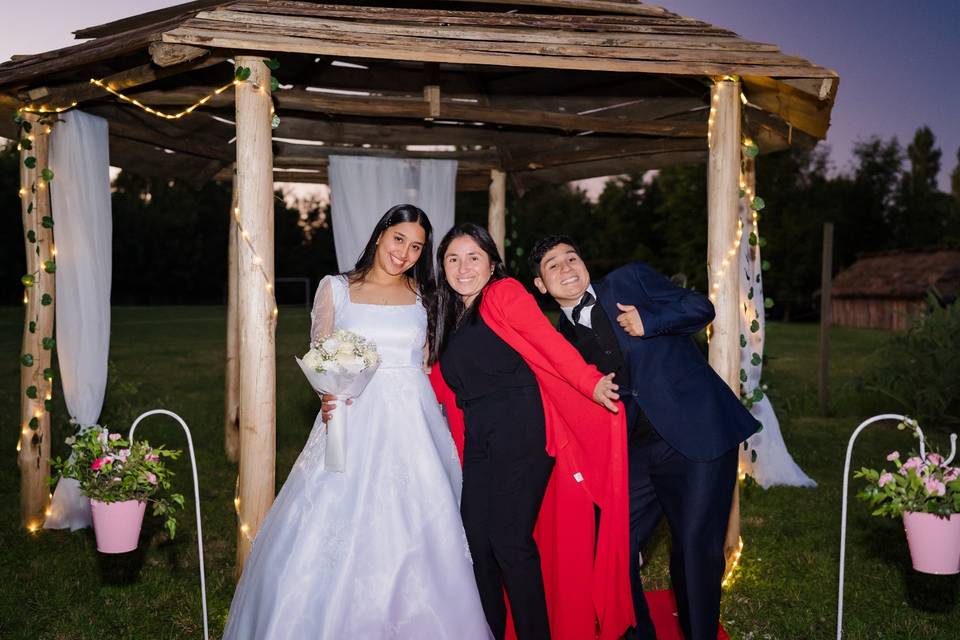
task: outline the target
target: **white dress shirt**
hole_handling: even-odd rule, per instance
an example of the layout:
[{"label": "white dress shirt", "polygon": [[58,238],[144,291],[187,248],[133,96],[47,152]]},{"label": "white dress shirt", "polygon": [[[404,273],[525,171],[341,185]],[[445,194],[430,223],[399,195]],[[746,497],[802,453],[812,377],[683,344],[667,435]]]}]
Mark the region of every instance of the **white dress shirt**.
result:
[{"label": "white dress shirt", "polygon": [[[592,323],[591,319],[592,309],[596,302],[593,304],[584,307],[579,318],[579,324],[592,329]],[[561,310],[566,316],[569,321],[573,324],[573,320],[572,315],[575,306],[565,307],[561,306]],[[596,301],[596,295],[592,285],[588,285],[586,291],[593,295]]]}]

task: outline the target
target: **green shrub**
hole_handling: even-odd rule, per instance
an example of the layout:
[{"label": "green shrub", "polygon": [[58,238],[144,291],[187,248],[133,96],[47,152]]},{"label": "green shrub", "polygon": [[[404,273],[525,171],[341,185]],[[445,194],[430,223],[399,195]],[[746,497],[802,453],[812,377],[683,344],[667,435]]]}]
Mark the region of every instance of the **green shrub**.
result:
[{"label": "green shrub", "polygon": [[943,308],[932,294],[929,298],[929,311],[908,330],[895,334],[882,346],[871,360],[871,366],[867,374],[860,379],[859,385],[862,389],[874,392],[896,403],[896,408],[929,424],[943,426],[960,423],[960,304],[953,304]]}]

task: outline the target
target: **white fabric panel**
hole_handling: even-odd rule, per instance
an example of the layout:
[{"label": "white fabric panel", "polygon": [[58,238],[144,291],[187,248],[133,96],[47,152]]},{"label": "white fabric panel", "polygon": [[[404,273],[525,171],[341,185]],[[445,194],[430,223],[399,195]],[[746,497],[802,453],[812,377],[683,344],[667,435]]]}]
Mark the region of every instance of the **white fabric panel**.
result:
[{"label": "white fabric panel", "polygon": [[[54,173],[51,190],[57,252],[56,295],[56,336],[60,373],[67,409],[80,428],[96,423],[101,411],[106,387],[110,330],[110,299],[112,268],[112,223],[107,120],[78,111],[71,111],[62,115],[51,136],[50,167]],[[45,529],[77,529],[91,525],[88,499],[80,494],[76,481],[63,480],[58,483]]]},{"label": "white fabric panel", "polygon": [[457,164],[456,160],[435,160],[401,159],[335,155],[330,157],[329,174],[331,193],[331,213],[338,267],[342,272],[352,269],[359,257],[376,223],[391,206],[407,203],[415,205],[425,211],[434,227],[434,248],[444,234],[453,226]]},{"label": "white fabric panel", "polygon": [[[740,283],[740,334],[746,338],[746,345],[741,350],[740,367],[747,375],[747,380],[742,385],[745,392],[750,395],[761,385],[762,361],[755,365],[752,360],[755,353],[762,359],[765,336],[764,301],[762,279],[760,244],[750,245],[750,234],[757,231],[752,218],[752,211],[745,203],[745,199],[741,199],[740,214],[743,230],[738,259]],[[765,392],[763,398],[752,406],[751,413],[763,426],[762,430],[747,440],[747,450],[740,448],[740,467],[742,471],[752,476],[760,486],[767,488],[776,485],[815,487],[816,483],[796,464],[786,447],[776,414]],[[755,319],[759,324],[759,331],[751,332],[751,324]],[[756,451],[756,462],[752,461],[752,451]]]}]

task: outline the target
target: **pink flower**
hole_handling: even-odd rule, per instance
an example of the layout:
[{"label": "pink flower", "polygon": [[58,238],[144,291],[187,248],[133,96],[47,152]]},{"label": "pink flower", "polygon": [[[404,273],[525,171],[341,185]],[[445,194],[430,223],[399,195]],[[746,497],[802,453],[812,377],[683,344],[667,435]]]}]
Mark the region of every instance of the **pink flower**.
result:
[{"label": "pink flower", "polygon": [[933,478],[929,478],[925,483],[925,487],[929,495],[934,496],[942,496],[945,494],[946,490],[944,483]]},{"label": "pink flower", "polygon": [[919,470],[923,464],[923,460],[921,458],[914,456],[915,457],[908,458],[902,465],[899,471],[902,475],[906,475],[910,469]]},{"label": "pink flower", "polygon": [[943,457],[939,454],[935,453],[927,453],[927,460],[933,464],[937,466],[941,465],[943,461]]},{"label": "pink flower", "polygon": [[122,462],[126,462],[130,454],[130,449],[122,449],[117,454],[118,459]]},{"label": "pink flower", "polygon": [[898,451],[894,451],[887,455],[886,460],[889,461],[894,461],[899,459],[900,455]]},{"label": "pink flower", "polygon": [[95,471],[99,470],[101,467],[110,461],[110,458],[105,457],[95,459],[91,465],[91,469]]},{"label": "pink flower", "polygon": [[118,433],[111,433],[109,436],[109,440],[114,441],[119,440],[122,436]]},{"label": "pink flower", "polygon": [[955,480],[960,477],[960,467],[952,467],[944,474],[944,478],[946,482],[950,482]]},{"label": "pink flower", "polygon": [[157,479],[156,475],[152,473],[148,473],[147,475],[147,479],[149,483],[153,484],[157,484]]},{"label": "pink flower", "polygon": [[879,487],[883,487],[889,483],[894,482],[894,477],[892,473],[886,472],[879,477],[878,483]]}]

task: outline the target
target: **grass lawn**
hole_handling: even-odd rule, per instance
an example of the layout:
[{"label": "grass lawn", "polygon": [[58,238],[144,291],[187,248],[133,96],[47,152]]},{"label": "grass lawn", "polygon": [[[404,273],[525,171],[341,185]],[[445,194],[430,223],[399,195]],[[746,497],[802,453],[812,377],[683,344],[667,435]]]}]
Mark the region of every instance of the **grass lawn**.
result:
[{"label": "grass lawn", "polygon": [[[813,325],[770,325],[766,380],[789,447],[798,463],[820,484],[817,489],[747,487],[742,494],[744,553],[735,583],[724,595],[723,620],[734,639],[834,638],[837,576],[841,473],[847,437],[863,417],[893,409],[859,397],[851,383],[886,336],[879,332],[837,329],[832,333],[834,417],[817,417],[816,386],[817,328]],[[200,638],[202,633],[195,535],[190,499],[175,540],[167,540],[157,520],[147,517],[140,551],[118,557],[97,554],[91,530],[27,532],[19,527],[19,480],[15,456],[19,395],[18,386],[22,309],[2,308],[0,316],[0,418],[8,444],[0,448],[0,638]],[[224,311],[209,307],[115,308],[111,352],[112,371],[102,420],[122,432],[140,412],[163,406],[182,415],[193,430],[200,471],[211,637],[220,637],[233,592],[235,526],[232,501],[236,470],[222,455]],[[900,523],[870,517],[864,504],[852,502],[848,535],[845,637],[850,639],[901,638],[956,638],[960,632],[959,579],[912,572]],[[278,330],[277,486],[281,484],[308,435],[318,404],[291,357],[304,349],[309,320],[304,309],[283,308]],[[860,437],[854,465],[879,465],[888,451],[911,445],[905,434],[881,425]],[[646,582],[653,588],[667,587],[668,532],[662,531],[647,554]],[[186,448],[175,424],[155,417],[138,429],[138,435],[175,448]],[[63,453],[68,428],[61,390],[55,389],[54,454]],[[188,460],[173,462],[179,491],[192,497]],[[931,430],[937,442],[945,442],[944,434]]]}]

